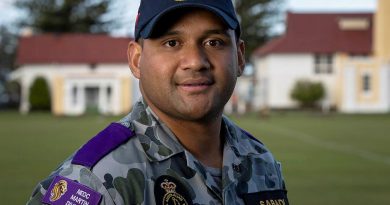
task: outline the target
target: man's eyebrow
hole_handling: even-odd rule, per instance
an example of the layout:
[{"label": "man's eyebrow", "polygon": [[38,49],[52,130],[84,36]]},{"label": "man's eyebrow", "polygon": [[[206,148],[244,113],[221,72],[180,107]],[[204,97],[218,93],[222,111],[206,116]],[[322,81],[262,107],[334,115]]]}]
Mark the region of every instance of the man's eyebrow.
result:
[{"label": "man's eyebrow", "polygon": [[173,30],[165,32],[160,36],[162,37],[171,36],[178,35],[182,32],[176,30]]},{"label": "man's eyebrow", "polygon": [[211,35],[214,34],[223,35],[227,37],[230,37],[229,30],[230,29],[211,29],[213,30],[208,30],[203,34],[207,35]]}]

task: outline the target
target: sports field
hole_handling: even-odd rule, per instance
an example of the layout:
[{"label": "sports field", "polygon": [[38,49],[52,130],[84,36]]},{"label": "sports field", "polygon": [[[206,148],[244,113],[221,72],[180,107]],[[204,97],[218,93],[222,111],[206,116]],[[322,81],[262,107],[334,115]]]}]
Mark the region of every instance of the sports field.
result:
[{"label": "sports field", "polygon": [[[273,152],[276,158],[281,161],[289,192],[290,205],[337,205],[348,204],[359,205],[390,204],[390,115],[342,115],[336,114],[324,115],[313,113],[290,113],[274,113],[269,119],[258,119],[255,115],[244,117],[234,118],[241,126],[260,138]],[[0,118],[0,192],[1,204],[13,205],[25,204],[36,183],[50,173],[58,164],[97,132],[106,126],[109,122],[116,121],[119,117],[110,117],[88,116],[77,118],[53,117],[49,114],[36,114],[23,116],[13,112],[0,111]]]}]

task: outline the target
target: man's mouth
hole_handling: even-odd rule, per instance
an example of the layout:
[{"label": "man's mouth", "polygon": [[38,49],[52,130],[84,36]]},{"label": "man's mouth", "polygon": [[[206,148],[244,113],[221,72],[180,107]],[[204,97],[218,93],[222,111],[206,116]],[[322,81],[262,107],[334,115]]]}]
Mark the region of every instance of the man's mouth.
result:
[{"label": "man's mouth", "polygon": [[190,92],[199,92],[203,91],[207,89],[214,84],[214,81],[212,79],[206,78],[199,78],[197,79],[188,79],[184,80],[177,84],[178,86],[179,87],[185,91]]}]

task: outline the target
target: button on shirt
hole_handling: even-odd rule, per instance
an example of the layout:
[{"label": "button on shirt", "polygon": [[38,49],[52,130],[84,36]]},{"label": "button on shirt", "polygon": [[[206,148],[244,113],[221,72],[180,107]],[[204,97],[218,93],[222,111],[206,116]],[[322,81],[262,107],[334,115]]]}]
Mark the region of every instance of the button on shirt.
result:
[{"label": "button on shirt", "polygon": [[[54,172],[37,186],[28,204],[39,204],[47,191],[54,177],[58,175],[65,177],[91,188],[103,196],[98,204],[119,205],[140,204],[144,205],[161,204],[173,204],[175,200],[184,204],[224,204],[228,205],[259,204],[261,199],[265,203],[271,200],[280,204],[288,204],[286,195],[274,195],[274,193],[285,193],[285,187],[279,164],[274,159],[271,153],[265,148],[263,144],[256,140],[225,117],[223,119],[224,138],[223,165],[220,176],[203,165],[189,152],[183,147],[171,131],[152,111],[142,100],[135,104],[132,112],[118,123],[136,133],[128,140],[119,144],[91,165],[75,164],[73,160],[77,155],[71,157],[67,160]],[[269,197],[265,199],[255,193],[270,193]]]}]

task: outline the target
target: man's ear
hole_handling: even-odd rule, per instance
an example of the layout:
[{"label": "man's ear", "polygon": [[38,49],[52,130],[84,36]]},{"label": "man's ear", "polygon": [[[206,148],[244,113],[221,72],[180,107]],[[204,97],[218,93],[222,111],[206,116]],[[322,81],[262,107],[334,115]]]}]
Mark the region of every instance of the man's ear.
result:
[{"label": "man's ear", "polygon": [[242,75],[244,71],[246,63],[245,56],[245,45],[244,41],[240,39],[238,43],[237,44],[237,49],[238,65],[238,77]]},{"label": "man's ear", "polygon": [[138,43],[135,41],[131,41],[128,46],[128,52],[127,50],[128,59],[128,63],[132,73],[133,73],[134,77],[135,77],[138,79],[140,79],[140,69],[139,67],[141,58],[142,46]]}]

